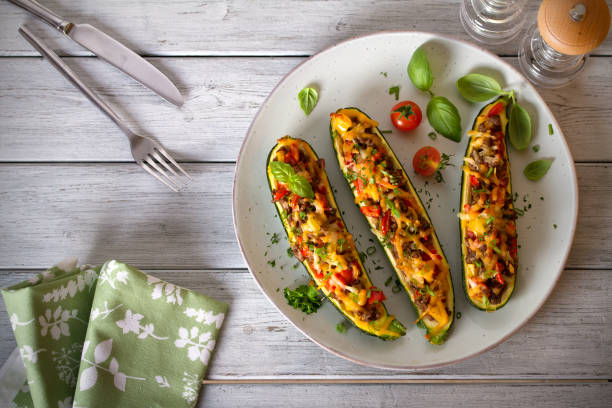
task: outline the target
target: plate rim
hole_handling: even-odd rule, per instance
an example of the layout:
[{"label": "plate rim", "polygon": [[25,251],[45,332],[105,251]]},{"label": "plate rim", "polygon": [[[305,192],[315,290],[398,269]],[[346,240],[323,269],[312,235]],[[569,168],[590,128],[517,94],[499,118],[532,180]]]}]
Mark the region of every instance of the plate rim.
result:
[{"label": "plate rim", "polygon": [[[299,331],[310,340],[327,351],[341,358],[363,366],[388,370],[407,371],[424,370],[452,365],[480,355],[500,345],[520,330],[526,323],[530,321],[546,302],[557,285],[565,267],[574,242],[579,210],[579,190],[575,162],[564,133],[555,116],[538,90],[521,72],[496,54],[474,43],[451,36],[427,31],[413,30],[385,30],[372,33],[351,37],[333,44],[315,53],[294,67],[284,75],[269,93],[258,109],[248,128],[238,153],[235,164],[232,191],[232,217],[234,230],[242,256],[250,273],[261,291],[272,305]],[[550,288],[537,305],[520,324],[511,331],[492,344],[463,357],[444,362],[424,365],[409,365],[381,364],[352,357],[340,351],[317,340],[303,329],[276,304],[267,292],[248,261],[238,230],[238,221],[236,197],[236,179],[241,159],[252,128],[270,99],[287,78],[304,65],[319,56],[347,43],[371,37],[384,36],[390,34],[422,34],[460,43],[469,47],[474,48],[487,54],[518,75],[524,82],[544,103],[544,108],[551,118],[553,123],[560,132],[560,138],[569,156],[571,169],[573,177],[574,209],[573,220],[570,231],[571,235],[562,261]]]}]

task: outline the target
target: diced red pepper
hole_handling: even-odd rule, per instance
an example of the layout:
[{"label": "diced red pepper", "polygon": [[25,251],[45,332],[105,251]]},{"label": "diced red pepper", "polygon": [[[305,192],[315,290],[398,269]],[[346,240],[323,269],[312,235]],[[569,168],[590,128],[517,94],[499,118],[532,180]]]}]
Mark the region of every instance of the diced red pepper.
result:
[{"label": "diced red pepper", "polygon": [[369,205],[371,206],[366,206],[360,207],[360,210],[364,215],[374,217],[380,217],[381,213],[381,209],[380,206],[376,205]]},{"label": "diced red pepper", "polygon": [[383,157],[383,153],[379,151],[380,152],[377,152],[374,156],[373,154],[372,160],[375,162],[379,160]]},{"label": "diced red pepper", "polygon": [[503,102],[499,102],[491,108],[488,113],[488,117],[494,116],[495,115],[499,115],[499,113],[503,110],[504,106]]},{"label": "diced red pepper", "polygon": [[363,180],[360,178],[358,178],[354,180],[354,184],[358,194],[359,194],[363,191],[364,185]]},{"label": "diced red pepper", "polygon": [[278,201],[290,193],[288,189],[283,185],[279,185],[275,193],[273,201],[275,202]]},{"label": "diced red pepper", "polygon": [[387,299],[386,298],[386,297],[382,291],[374,287],[373,286],[370,290],[370,296],[367,301],[369,305],[381,302]]},{"label": "diced red pepper", "polygon": [[343,284],[348,285],[353,282],[354,278],[353,277],[353,273],[352,269],[346,269],[335,273],[335,277],[343,283]]},{"label": "diced red pepper", "polygon": [[473,175],[470,175],[470,183],[473,187],[477,187],[480,183],[478,179],[478,178]]},{"label": "diced red pepper", "polygon": [[291,201],[291,206],[293,210],[295,210],[297,209],[300,197],[296,194],[294,194]]},{"label": "diced red pepper", "polygon": [[390,210],[387,210],[384,214],[381,221],[380,228],[381,232],[385,237],[389,231],[390,219]]},{"label": "diced red pepper", "polygon": [[504,266],[499,262],[497,262],[495,266],[496,271],[499,273],[503,272]]},{"label": "diced red pepper", "polygon": [[504,284],[504,280],[502,274],[498,272],[495,277],[498,282],[502,285]]},{"label": "diced red pepper", "polygon": [[469,230],[467,230],[466,233],[466,235],[468,238],[473,240],[477,238],[476,234],[473,232]]}]

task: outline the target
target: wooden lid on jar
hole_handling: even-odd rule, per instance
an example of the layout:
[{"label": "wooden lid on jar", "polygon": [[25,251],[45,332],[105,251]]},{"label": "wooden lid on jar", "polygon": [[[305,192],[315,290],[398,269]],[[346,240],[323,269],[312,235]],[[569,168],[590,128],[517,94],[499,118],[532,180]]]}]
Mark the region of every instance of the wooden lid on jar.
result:
[{"label": "wooden lid on jar", "polygon": [[543,39],[558,52],[569,55],[579,55],[588,53],[599,46],[606,37],[610,26],[610,11],[605,0],[543,0],[538,13],[538,28]]}]

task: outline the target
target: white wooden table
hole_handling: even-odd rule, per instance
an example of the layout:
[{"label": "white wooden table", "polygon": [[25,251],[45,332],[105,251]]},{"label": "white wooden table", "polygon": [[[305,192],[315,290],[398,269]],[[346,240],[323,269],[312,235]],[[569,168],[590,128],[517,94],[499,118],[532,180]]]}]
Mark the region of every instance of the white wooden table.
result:
[{"label": "white wooden table", "polygon": [[[231,189],[235,158],[248,126],[264,98],[290,69],[313,53],[346,38],[382,30],[430,30],[467,39],[457,17],[459,1],[336,1],[140,0],[40,0],[61,15],[98,26],[148,58],[175,81],[188,100],[179,110],[6,1],[0,2],[0,286],[14,284],[69,255],[78,255],[82,262],[99,263],[113,256],[175,283],[210,294],[230,304],[230,312],[207,377],[200,405],[209,407],[276,406],[348,406],[551,406],[608,406],[612,396],[612,154],[612,35],[596,50],[582,78],[567,88],[542,92],[564,130],[576,162],[580,191],[580,213],[574,246],[560,282],[540,312],[512,338],[487,353],[455,365],[426,371],[392,372],[358,366],[325,352],[292,327],[258,290],[240,254],[231,222]],[[124,136],[20,37],[16,29],[25,22],[65,57],[68,64],[110,102],[133,127],[156,136],[195,177],[191,187],[181,195],[172,193],[132,163]],[[0,310],[0,363],[16,345],[3,304]],[[515,44],[491,49],[516,66]],[[538,2],[531,2],[529,19],[533,22]]]}]

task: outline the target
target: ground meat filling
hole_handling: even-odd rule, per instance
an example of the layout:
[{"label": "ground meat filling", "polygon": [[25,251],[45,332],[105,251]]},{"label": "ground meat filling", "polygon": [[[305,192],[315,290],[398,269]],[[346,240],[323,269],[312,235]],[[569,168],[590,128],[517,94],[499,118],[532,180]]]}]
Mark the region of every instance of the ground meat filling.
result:
[{"label": "ground meat filling", "polygon": [[[516,228],[514,220],[516,216],[513,209],[512,197],[508,189],[509,180],[508,165],[505,153],[505,145],[500,114],[494,114],[481,121],[477,128],[478,133],[470,135],[477,142],[465,164],[464,171],[468,171],[469,204],[462,210],[462,215],[468,218],[468,227],[465,232],[465,263],[475,268],[475,275],[469,279],[468,284],[472,292],[494,306],[500,303],[510,280],[513,280],[516,269]],[[478,228],[473,231],[469,230],[470,225]]]}]

